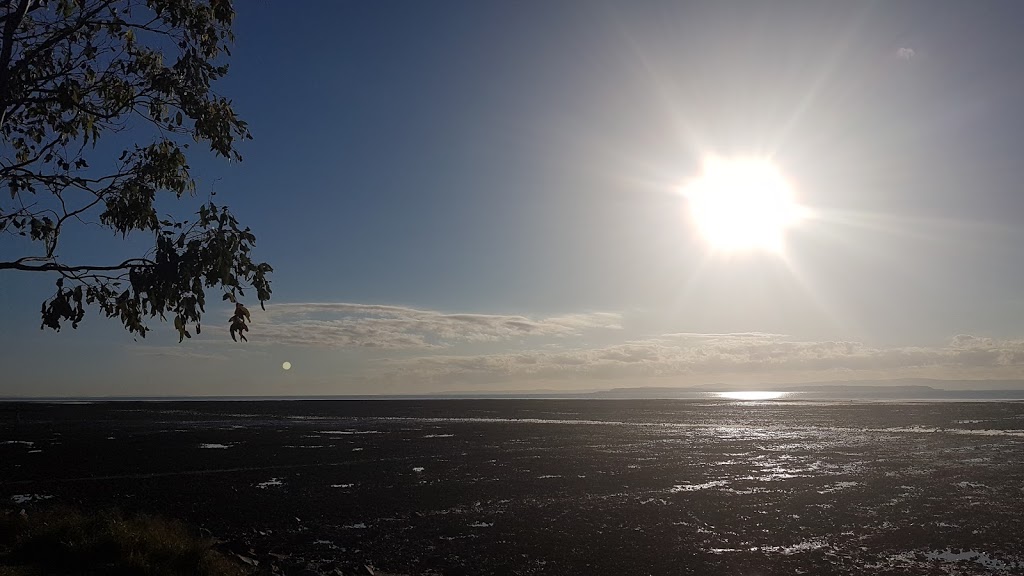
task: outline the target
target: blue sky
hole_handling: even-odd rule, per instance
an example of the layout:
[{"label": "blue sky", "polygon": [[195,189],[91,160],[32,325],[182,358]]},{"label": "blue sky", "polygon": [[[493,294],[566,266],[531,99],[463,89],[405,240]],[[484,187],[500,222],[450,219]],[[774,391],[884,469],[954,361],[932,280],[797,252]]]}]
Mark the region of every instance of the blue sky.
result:
[{"label": "blue sky", "polygon": [[[275,265],[273,301],[255,318],[249,345],[234,345],[226,333],[227,311],[211,311],[207,326],[223,315],[226,326],[178,346],[172,327],[160,326],[142,343],[92,312],[78,331],[40,332],[36,315],[54,279],[0,272],[0,342],[9,378],[0,395],[338,394],[546,388],[577,389],[735,381],[755,383],[918,376],[955,379],[1020,378],[1024,373],[1024,281],[1024,198],[1019,158],[1024,87],[1017,60],[1024,47],[1016,26],[1024,11],[1016,2],[559,2],[328,2],[300,8],[275,2],[240,2],[231,72],[217,90],[231,98],[256,137],[242,146],[243,163],[229,164],[198,154],[192,161],[201,196],[213,189],[259,237],[257,256]],[[784,253],[717,253],[696,233],[682,190],[709,156],[771,158],[813,216],[787,231]],[[108,238],[88,236],[68,253],[95,259],[124,250]],[[0,256],[25,247],[5,239]]]}]

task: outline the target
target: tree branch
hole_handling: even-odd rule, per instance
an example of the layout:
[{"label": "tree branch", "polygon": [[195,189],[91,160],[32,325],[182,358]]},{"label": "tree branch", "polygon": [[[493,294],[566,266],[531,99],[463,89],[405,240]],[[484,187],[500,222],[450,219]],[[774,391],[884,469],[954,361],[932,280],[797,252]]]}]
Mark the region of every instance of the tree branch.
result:
[{"label": "tree branch", "polygon": [[25,263],[26,259],[24,258],[10,262],[0,262],[0,270],[11,269],[11,270],[45,272],[82,272],[105,271],[127,270],[133,268],[146,268],[155,266],[156,264],[150,260],[139,258],[135,258],[127,260],[119,264],[110,266],[96,266],[92,265],[70,266],[52,262],[39,265],[30,265]]},{"label": "tree branch", "polygon": [[0,108],[0,127],[7,113],[9,84],[11,74],[10,61],[12,56],[15,32],[27,13],[33,0],[20,0],[16,9],[9,11],[5,19],[3,31],[2,44],[0,48]]}]

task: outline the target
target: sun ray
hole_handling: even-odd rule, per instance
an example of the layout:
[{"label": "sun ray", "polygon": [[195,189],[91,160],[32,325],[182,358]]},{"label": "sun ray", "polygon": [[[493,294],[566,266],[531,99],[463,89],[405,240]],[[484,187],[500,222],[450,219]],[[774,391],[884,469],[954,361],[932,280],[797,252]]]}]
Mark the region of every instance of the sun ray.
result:
[{"label": "sun ray", "polygon": [[826,300],[824,295],[825,291],[820,289],[811,281],[811,275],[806,273],[801,267],[797,259],[783,256],[782,260],[793,280],[799,285],[802,292],[809,300],[817,311],[824,314],[830,324],[842,334],[863,334],[863,329],[860,324],[847,315],[842,314],[841,308]]},{"label": "sun ray", "polygon": [[851,19],[847,27],[832,46],[824,52],[820,69],[804,91],[803,97],[799,99],[788,119],[777,132],[769,148],[774,154],[786,146],[790,136],[797,128],[803,120],[805,114],[817,104],[822,92],[834,78],[844,58],[848,53],[865,24],[871,8],[866,5],[856,17]]}]

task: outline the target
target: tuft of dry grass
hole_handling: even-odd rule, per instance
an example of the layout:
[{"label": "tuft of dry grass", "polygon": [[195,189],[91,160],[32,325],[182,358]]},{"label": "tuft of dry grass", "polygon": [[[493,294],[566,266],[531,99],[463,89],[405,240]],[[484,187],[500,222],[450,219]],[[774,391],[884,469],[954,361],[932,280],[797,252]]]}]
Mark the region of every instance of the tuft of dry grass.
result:
[{"label": "tuft of dry grass", "polygon": [[186,575],[213,576],[241,576],[248,573],[240,564],[212,548],[213,540],[203,537],[183,522],[150,516],[126,516],[116,511],[105,511],[87,514],[70,507],[58,505],[37,510],[26,516],[14,512],[0,513],[0,576],[26,576],[40,574],[108,574],[120,576],[173,576]]}]

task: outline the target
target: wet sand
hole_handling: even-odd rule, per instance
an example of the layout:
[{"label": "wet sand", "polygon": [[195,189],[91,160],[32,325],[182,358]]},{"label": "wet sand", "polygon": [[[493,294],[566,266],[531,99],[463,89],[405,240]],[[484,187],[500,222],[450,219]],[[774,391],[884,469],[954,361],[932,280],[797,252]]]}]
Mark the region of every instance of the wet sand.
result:
[{"label": "wet sand", "polygon": [[862,403],[580,400],[408,401],[127,402],[83,404],[0,404],[0,501],[13,508],[61,502],[92,508],[110,506],[182,518],[212,531],[230,549],[289,568],[305,567],[322,573],[370,565],[391,572],[414,574],[1024,574],[1024,403]]}]

